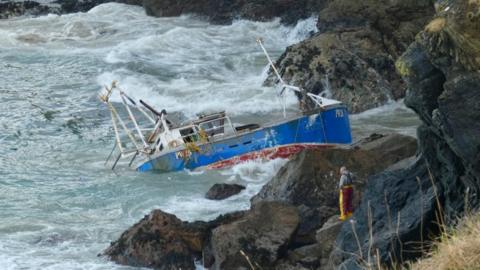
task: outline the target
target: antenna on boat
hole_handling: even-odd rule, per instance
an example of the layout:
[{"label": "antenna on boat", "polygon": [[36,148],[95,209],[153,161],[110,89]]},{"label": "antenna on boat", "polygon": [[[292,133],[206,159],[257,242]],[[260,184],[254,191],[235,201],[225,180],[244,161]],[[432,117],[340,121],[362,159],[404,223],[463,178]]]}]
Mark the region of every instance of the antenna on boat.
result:
[{"label": "antenna on boat", "polygon": [[301,93],[303,92],[302,89],[296,86],[288,85],[279,74],[278,70],[273,62],[270,57],[265,47],[264,47],[262,38],[257,38],[257,42],[261,47],[272,69],[279,80],[283,87],[281,94],[283,94],[284,89],[288,89]]},{"label": "antenna on boat", "polygon": [[[282,77],[280,75],[277,68],[276,67],[269,55],[265,47],[264,47],[262,38],[257,38],[257,43],[259,44],[263,51],[268,61],[270,66],[274,72],[280,82],[282,86],[282,89],[279,94],[282,97],[284,97],[284,91],[285,89],[289,89],[303,94],[303,92],[299,87],[293,86],[286,84]],[[283,104],[283,114],[285,118],[286,116],[286,102],[284,99]]]},{"label": "antenna on boat", "polygon": [[[305,90],[299,87],[286,84],[282,77],[281,77],[279,72],[269,55],[265,47],[264,46],[262,38],[257,38],[257,42],[262,49],[270,65],[276,76],[282,85],[282,89],[279,96],[283,96],[284,90],[287,89],[294,91],[301,94],[303,98],[304,97],[302,102],[305,102],[304,98],[309,97],[313,102],[317,106],[322,107],[326,105],[340,103],[340,102],[333,100],[325,98],[321,96],[306,92]],[[284,107],[284,117],[286,117],[286,110],[285,105],[286,107],[285,101],[283,105]]]}]

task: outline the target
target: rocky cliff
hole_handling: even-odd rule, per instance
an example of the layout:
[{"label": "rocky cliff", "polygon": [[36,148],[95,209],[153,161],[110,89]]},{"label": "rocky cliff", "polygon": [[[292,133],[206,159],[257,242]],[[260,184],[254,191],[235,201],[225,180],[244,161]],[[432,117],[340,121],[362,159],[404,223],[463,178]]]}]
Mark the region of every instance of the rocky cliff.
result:
[{"label": "rocky cliff", "polygon": [[[416,35],[428,21],[434,13],[433,3],[429,0],[409,1],[402,0],[388,1],[371,0],[363,1],[333,0],[319,13],[317,27],[319,31],[314,36],[288,48],[278,60],[277,65],[284,80],[294,85],[300,86],[309,92],[341,100],[348,105],[351,112],[359,112],[382,105],[391,100],[395,100],[404,97],[406,88],[402,80],[395,70],[394,62],[406,49]],[[277,79],[271,74],[265,84],[277,83]]]},{"label": "rocky cliff", "polygon": [[[318,15],[317,32],[314,36],[288,48],[277,62],[281,76],[289,83],[301,87],[310,92],[341,100],[348,105],[351,112],[359,112],[382,105],[392,100],[404,98],[406,86],[400,76],[396,73],[394,64],[396,59],[404,52],[415,36],[430,19],[434,13],[433,0],[406,1],[402,0],[387,1],[379,0],[360,1],[344,0],[317,1],[309,0],[286,0],[264,1],[255,0],[205,1],[177,0],[143,0],[147,14],[155,16],[177,16],[183,14],[195,14],[203,17],[214,23],[226,24],[235,19],[248,19],[258,21],[264,21],[279,17],[283,23],[294,23],[300,19]],[[265,84],[272,85],[279,81],[271,73]]]},{"label": "rocky cliff", "polygon": [[451,225],[468,208],[479,208],[480,166],[480,76],[480,1],[465,1],[437,1],[435,18],[417,35],[415,40],[395,64],[408,85],[405,103],[419,115],[423,123],[418,129],[418,137],[421,156],[413,166],[397,172],[387,172],[376,176],[369,183],[360,206],[352,218],[354,222],[344,224],[337,238],[337,248],[333,255],[337,267],[343,266],[349,269],[357,269],[364,265],[380,263],[391,266],[419,256],[425,247],[429,237],[435,236],[445,226]]}]

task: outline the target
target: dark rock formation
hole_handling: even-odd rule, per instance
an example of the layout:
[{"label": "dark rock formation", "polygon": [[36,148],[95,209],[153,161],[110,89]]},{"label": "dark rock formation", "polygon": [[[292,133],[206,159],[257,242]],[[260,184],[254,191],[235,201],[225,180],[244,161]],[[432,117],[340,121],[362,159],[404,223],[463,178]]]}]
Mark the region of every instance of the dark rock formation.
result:
[{"label": "dark rock formation", "polygon": [[213,269],[250,269],[250,264],[263,269],[309,269],[327,265],[334,237],[340,225],[335,214],[338,210],[337,203],[337,194],[338,168],[342,165],[349,166],[356,174],[357,198],[368,175],[386,168],[396,162],[414,154],[416,147],[415,139],[407,136],[397,135],[380,135],[376,134],[359,142],[350,149],[329,149],[322,151],[306,151],[289,162],[252,200],[251,210],[224,215],[210,222],[183,222],[174,216],[158,210],[154,211],[121,235],[104,253],[117,263],[139,266],[152,267],[156,269],[192,269],[194,260],[202,260],[204,266]]},{"label": "dark rock formation", "polygon": [[321,151],[306,151],[301,153],[288,162],[277,174],[273,179],[266,184],[258,194],[251,199],[252,205],[262,201],[284,201],[297,206],[300,212],[301,220],[300,226],[293,242],[298,246],[315,243],[315,233],[327,219],[338,212],[338,190],[339,168],[345,164],[355,175],[355,197],[358,202],[368,176],[380,172],[392,164],[405,158],[414,155],[416,151],[416,140],[411,137],[395,134],[385,136],[376,135],[362,141],[350,149],[332,149]]},{"label": "dark rock formation", "polygon": [[414,166],[403,170],[383,173],[371,179],[368,184],[362,202],[349,222],[344,223],[336,241],[336,249],[333,255],[333,261],[338,267],[346,269],[362,269],[377,262],[377,253],[381,263],[391,266],[390,258],[396,262],[401,263],[405,260],[414,258],[420,255],[422,251],[422,244],[426,247],[426,243],[421,244],[421,239],[426,240],[430,234],[438,232],[438,228],[434,222],[435,212],[435,199],[433,186],[429,180],[425,162],[421,158]]},{"label": "dark rock formation", "polygon": [[226,198],[230,197],[239,193],[245,188],[244,186],[236,184],[228,184],[222,183],[224,184],[214,184],[208,191],[205,196],[207,199],[216,200],[222,200]]},{"label": "dark rock formation", "polygon": [[60,4],[62,13],[86,12],[98,5],[106,3],[113,2],[133,5],[137,5],[141,6],[143,1],[144,0],[56,0],[55,3]]},{"label": "dark rock formation", "polygon": [[[405,87],[403,82],[396,72],[394,62],[403,52],[434,13],[433,4],[431,0],[409,1],[388,1],[370,0],[366,1],[346,0],[333,0],[320,12],[317,26],[319,31],[316,35],[287,49],[277,62],[280,74],[286,82],[302,87],[307,91],[340,100],[347,104],[351,112],[359,112],[384,104],[388,101],[399,99],[405,95]],[[272,84],[278,81],[271,73],[265,84]]]},{"label": "dark rock formation", "polygon": [[259,269],[273,269],[273,265],[277,260],[285,255],[292,236],[299,224],[299,218],[297,209],[284,203],[276,202],[260,202],[252,207],[252,209],[243,217],[235,222],[223,225],[213,229],[211,241],[212,251],[215,261],[212,269],[250,269],[250,263],[253,265],[260,265]]},{"label": "dark rock formation", "polygon": [[6,19],[19,16],[28,15],[33,16],[44,15],[50,13],[59,13],[59,9],[57,8],[42,5],[37,2],[31,1],[25,1],[21,2],[10,2],[0,3],[0,19]]},{"label": "dark rock formation", "polygon": [[231,23],[233,19],[248,19],[258,21],[264,21],[271,20],[276,17],[280,17],[283,22],[288,24],[295,23],[298,19],[306,18],[319,11],[326,1],[304,0],[273,0],[269,1],[259,0],[222,0],[218,1],[198,0],[144,0],[143,4],[148,15],[162,17],[178,16],[182,14],[196,14],[208,18],[212,23],[225,24]]},{"label": "dark rock formation", "polygon": [[336,236],[340,229],[343,222],[339,220],[339,215],[335,215],[330,217],[326,223],[316,232],[316,236],[317,242],[314,244],[301,247],[289,252],[288,256],[288,260],[308,269],[318,269],[316,268],[324,269],[329,266],[329,257],[335,245]]},{"label": "dark rock formation", "polygon": [[157,269],[195,269],[193,258],[200,256],[207,229],[206,223],[199,222],[192,224],[184,223],[173,215],[158,210],[154,211],[121,235],[120,239],[113,243],[104,253],[117,263],[138,266],[151,267]]},{"label": "dark rock formation", "polygon": [[334,214],[316,233],[317,246],[319,246],[319,257],[321,265],[326,265],[328,261],[330,254],[335,246],[335,242],[336,236],[340,230],[341,226],[342,226],[343,222],[339,221],[339,216]]},{"label": "dark rock formation", "polygon": [[194,260],[202,258],[202,250],[209,238],[211,229],[220,225],[234,221],[243,216],[243,212],[238,212],[221,216],[214,220],[209,222],[183,222],[173,215],[158,210],[154,210],[140,221],[122,234],[118,240],[112,243],[110,247],[104,252],[109,258],[118,263],[127,265],[149,267],[156,269],[195,269]]},{"label": "dark rock formation", "polygon": [[396,64],[399,71],[407,82],[409,88],[404,102],[418,113],[423,123],[418,129],[418,136],[421,158],[408,169],[380,174],[370,181],[359,209],[354,213],[355,231],[350,224],[344,224],[337,238],[338,251],[334,255],[336,265],[357,269],[359,258],[364,262],[377,260],[373,255],[378,254],[381,264],[392,265],[419,256],[423,240],[427,240],[438,232],[438,223],[448,225],[452,224],[467,208],[479,208],[480,174],[480,105],[480,16],[480,3],[476,1],[439,1],[436,6],[437,10],[436,18],[430,22]]}]

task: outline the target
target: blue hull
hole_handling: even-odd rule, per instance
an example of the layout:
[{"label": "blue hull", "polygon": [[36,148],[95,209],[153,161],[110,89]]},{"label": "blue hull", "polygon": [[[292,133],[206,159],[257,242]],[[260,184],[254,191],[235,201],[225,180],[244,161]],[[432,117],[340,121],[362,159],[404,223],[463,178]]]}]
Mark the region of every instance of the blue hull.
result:
[{"label": "blue hull", "polygon": [[172,171],[177,171],[186,169],[193,170],[200,167],[210,166],[217,167],[215,164],[232,164],[232,160],[241,160],[261,156],[255,154],[266,153],[273,153],[280,149],[285,153],[292,153],[296,151],[290,151],[292,146],[305,146],[310,145],[325,146],[337,144],[350,144],[352,140],[349,121],[348,112],[344,105],[332,107],[322,111],[315,111],[278,123],[262,127],[258,129],[237,134],[233,136],[216,141],[206,143],[198,146],[200,150],[196,151],[184,149],[180,149],[163,154],[159,156],[152,156],[150,160],[145,161],[137,167],[137,171],[148,171],[152,170],[165,172]]}]

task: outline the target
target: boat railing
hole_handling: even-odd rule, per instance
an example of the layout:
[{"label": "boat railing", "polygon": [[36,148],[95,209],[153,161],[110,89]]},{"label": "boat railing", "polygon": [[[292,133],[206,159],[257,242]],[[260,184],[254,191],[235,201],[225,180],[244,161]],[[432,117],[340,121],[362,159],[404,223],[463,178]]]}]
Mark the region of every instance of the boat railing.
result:
[{"label": "boat railing", "polygon": [[[120,159],[133,156],[129,163],[129,167],[138,155],[149,156],[152,151],[151,141],[156,133],[165,125],[165,113],[156,111],[150,106],[141,100],[138,103],[118,87],[114,80],[109,88],[107,85],[99,97],[102,102],[106,104],[110,112],[115,139],[115,143],[111,152],[106,161],[106,164],[115,152],[117,152],[115,160],[111,170],[113,170]],[[110,99],[114,92],[118,93],[120,97],[120,104],[123,104],[124,113],[121,115]],[[149,123],[146,125],[139,122],[136,117],[133,110],[143,115]],[[133,145],[133,149],[125,149],[128,144]],[[126,114],[126,120],[122,119]]]}]

